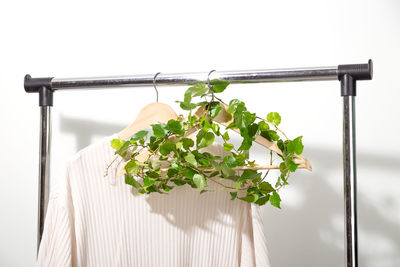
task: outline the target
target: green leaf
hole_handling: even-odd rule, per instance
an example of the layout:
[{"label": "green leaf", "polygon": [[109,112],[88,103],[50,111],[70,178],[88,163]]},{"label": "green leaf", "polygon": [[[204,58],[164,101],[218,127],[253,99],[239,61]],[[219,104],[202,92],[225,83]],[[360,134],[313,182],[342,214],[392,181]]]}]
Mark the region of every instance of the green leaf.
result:
[{"label": "green leaf", "polygon": [[250,138],[246,137],[242,140],[242,142],[239,148],[237,149],[240,150],[249,150],[251,148],[252,144],[252,140]]},{"label": "green leaf", "polygon": [[167,124],[166,127],[169,131],[178,135],[183,135],[185,132],[183,128],[183,126],[181,122],[173,119],[170,119]]},{"label": "green leaf", "polygon": [[209,110],[210,108],[210,114],[212,118],[215,118],[219,113],[222,109],[222,108],[219,102],[215,101],[213,102],[211,102],[210,105]]},{"label": "green leaf", "polygon": [[287,166],[285,162],[281,162],[279,166],[280,168],[281,173],[282,175],[286,175],[288,171],[288,170]]},{"label": "green leaf", "polygon": [[154,184],[156,180],[155,179],[151,179],[149,176],[145,176],[145,178],[143,180],[144,186],[147,187],[148,187]]},{"label": "green leaf", "polygon": [[222,80],[216,79],[214,79],[210,81],[210,83],[212,86],[212,90],[216,93],[218,93],[223,92],[230,83],[230,82]]},{"label": "green leaf", "polygon": [[234,122],[237,127],[242,130],[243,129],[247,128],[256,118],[256,114],[254,113],[250,113],[249,111],[245,111],[244,108],[244,107],[239,106],[236,110],[233,116],[234,116]]},{"label": "green leaf", "polygon": [[207,117],[200,117],[199,121],[200,123],[200,125],[203,131],[207,132],[210,128],[211,130],[211,125],[209,121],[205,118]]},{"label": "green leaf", "polygon": [[142,130],[134,134],[131,138],[131,140],[133,140],[137,141],[137,140],[141,139],[148,134],[148,131],[144,130]]},{"label": "green leaf", "polygon": [[239,179],[241,181],[247,180],[251,180],[255,178],[260,175],[262,174],[260,172],[259,174],[256,170],[246,169],[245,169],[241,175]]},{"label": "green leaf", "polygon": [[240,154],[235,155],[236,162],[238,163],[238,166],[244,165],[245,163],[245,159],[246,157],[244,153],[240,153]]},{"label": "green leaf", "polygon": [[194,174],[193,177],[193,181],[198,189],[202,190],[206,185],[206,181],[203,175],[199,174]]},{"label": "green leaf", "polygon": [[212,122],[211,127],[214,133],[218,136],[220,135],[220,126],[218,124],[214,123],[213,124]]},{"label": "green leaf", "polygon": [[163,141],[163,139],[160,139],[156,140],[158,139],[154,136],[151,136],[150,138],[150,142],[148,144],[151,150],[155,151]]},{"label": "green leaf", "polygon": [[227,112],[231,114],[235,112],[238,106],[243,106],[244,108],[244,102],[241,101],[237,99],[232,99],[229,103],[229,108],[228,106]]},{"label": "green leaf", "polygon": [[269,182],[263,181],[264,182],[260,183],[259,188],[262,193],[267,194],[271,192],[275,191],[275,190]]},{"label": "green leaf", "polygon": [[154,185],[152,185],[148,187],[147,186],[146,190],[148,194],[152,192],[157,192],[162,194],[166,194],[164,192],[160,191],[160,189]]},{"label": "green leaf", "polygon": [[175,149],[175,144],[171,142],[167,141],[168,142],[163,143],[160,148],[160,153],[165,156],[169,154],[171,151]]},{"label": "green leaf", "polygon": [[184,103],[186,104],[190,104],[192,95],[192,87],[190,87],[185,91],[184,96]]},{"label": "green leaf", "polygon": [[233,121],[237,128],[238,127],[240,129],[246,128],[246,124],[244,118],[244,106],[238,106],[236,110],[233,115],[234,119],[234,121]]},{"label": "green leaf", "polygon": [[[123,150],[124,152],[124,153],[120,155],[123,157],[125,157],[126,153],[126,149],[131,145],[131,141],[128,140],[124,142],[120,149],[117,150],[113,153],[116,154],[120,154]],[[137,141],[132,141],[135,142]]]},{"label": "green leaf", "polygon": [[279,140],[280,137],[279,136],[276,132],[277,131],[272,130],[269,130],[265,131],[261,131],[260,135],[264,137],[270,141],[275,141]]},{"label": "green leaf", "polygon": [[125,142],[119,139],[113,139],[111,142],[111,147],[117,150],[119,150],[122,146],[124,143]]},{"label": "green leaf", "polygon": [[235,183],[235,188],[238,189],[239,189],[243,182],[245,182],[247,180],[251,180],[257,178],[261,176],[261,173],[259,173],[255,170],[253,170],[247,169],[243,171],[241,175]]},{"label": "green leaf", "polygon": [[228,141],[230,138],[228,132],[225,132],[222,136],[223,140]]},{"label": "green leaf", "polygon": [[234,148],[233,144],[225,143],[224,142],[223,147],[226,151],[229,151],[233,149]]},{"label": "green leaf", "polygon": [[208,90],[208,89],[205,85],[204,83],[197,83],[193,86],[189,88],[191,88],[191,93],[193,97],[200,96],[207,92]]},{"label": "green leaf", "polygon": [[191,168],[185,168],[184,172],[184,176],[190,179],[193,179],[194,174],[197,174],[197,172]]},{"label": "green leaf", "polygon": [[138,189],[142,188],[142,185],[138,182],[137,182],[133,176],[129,174],[125,174],[125,183],[131,185],[136,188]]},{"label": "green leaf", "polygon": [[232,176],[236,173],[235,172],[232,168],[228,167],[226,163],[224,162],[220,162],[219,167],[222,172],[226,177]]},{"label": "green leaf", "polygon": [[237,199],[240,199],[250,203],[255,202],[258,200],[259,196],[256,194],[248,194],[248,195],[244,197],[240,197]]},{"label": "green leaf", "polygon": [[215,171],[213,172],[209,175],[207,176],[209,177],[213,177],[219,174],[219,171]]},{"label": "green leaf", "polygon": [[153,178],[158,178],[160,176],[159,173],[160,172],[154,171],[148,171],[147,173],[148,177]]},{"label": "green leaf", "polygon": [[177,169],[173,168],[170,167],[167,172],[167,176],[170,178],[176,175],[179,171]]},{"label": "green leaf", "polygon": [[136,160],[132,160],[128,162],[124,167],[127,172],[133,175],[137,174],[139,170],[139,165],[137,161]]},{"label": "green leaf", "polygon": [[262,205],[263,205],[267,202],[268,202],[270,195],[265,195],[267,196],[264,196],[258,199],[255,203],[261,206]]},{"label": "green leaf", "polygon": [[187,151],[190,147],[194,146],[194,141],[190,138],[184,138],[182,139],[183,145],[183,146]]},{"label": "green leaf", "polygon": [[174,186],[170,186],[166,184],[163,184],[161,185],[162,189],[163,189],[167,192],[169,192],[173,187]]},{"label": "green leaf", "polygon": [[197,167],[197,162],[193,153],[189,152],[188,152],[186,156],[184,158],[186,161],[187,162],[194,166],[195,167]]},{"label": "green leaf", "polygon": [[[205,132],[204,134],[200,135],[200,141],[198,137],[197,140],[197,147],[200,148],[206,147],[210,145],[214,142],[215,137],[214,133],[210,132]],[[200,131],[199,133],[203,132],[204,131]],[[199,137],[199,134],[196,136]]]},{"label": "green leaf", "polygon": [[175,143],[176,148],[177,150],[181,150],[182,146],[183,146],[183,142],[181,141],[179,141]]},{"label": "green leaf", "polygon": [[304,145],[303,147],[302,140],[302,136],[300,136],[296,138],[288,143],[287,147],[287,151],[290,153],[297,153],[295,154],[300,155],[303,151]]},{"label": "green leaf", "polygon": [[176,102],[180,103],[180,108],[182,108],[184,110],[191,110],[197,107],[197,105],[193,103],[190,103],[178,101]]},{"label": "green leaf", "polygon": [[230,192],[231,198],[231,200],[234,200],[237,196],[237,192]]},{"label": "green leaf", "polygon": [[204,158],[198,160],[198,162],[203,166],[210,166],[210,161],[206,159],[202,159]]},{"label": "green leaf", "polygon": [[269,199],[271,204],[272,205],[278,208],[281,208],[280,205],[281,200],[279,195],[275,190],[270,197]]},{"label": "green leaf", "polygon": [[264,121],[260,121],[258,124],[261,131],[266,131],[270,129],[268,124]]},{"label": "green leaf", "polygon": [[279,149],[283,152],[285,152],[285,148],[286,146],[284,142],[283,143],[282,139],[279,139],[277,143]]},{"label": "green leaf", "polygon": [[248,134],[250,137],[254,137],[257,133],[259,128],[258,124],[254,123],[250,124],[247,128],[248,132]]},{"label": "green leaf", "polygon": [[226,155],[228,156],[225,156],[223,160],[226,165],[230,168],[236,167],[237,165],[236,161],[234,157],[230,155]]},{"label": "green leaf", "polygon": [[275,112],[272,112],[268,113],[267,117],[267,121],[276,126],[278,126],[280,124],[281,120],[281,115],[280,117],[279,113]]},{"label": "green leaf", "polygon": [[249,187],[247,190],[248,193],[257,194],[259,194],[260,196],[261,192],[256,186],[252,186],[254,187]]},{"label": "green leaf", "polygon": [[157,137],[157,138],[161,138],[167,135],[168,131],[168,130],[165,129],[165,124],[151,124],[153,132],[153,135]]},{"label": "green leaf", "polygon": [[171,181],[175,183],[177,186],[181,186],[187,183],[183,180],[177,179],[172,179]]},{"label": "green leaf", "polygon": [[293,161],[289,159],[288,162],[287,166],[290,172],[295,172],[297,168],[300,164],[297,164]]}]

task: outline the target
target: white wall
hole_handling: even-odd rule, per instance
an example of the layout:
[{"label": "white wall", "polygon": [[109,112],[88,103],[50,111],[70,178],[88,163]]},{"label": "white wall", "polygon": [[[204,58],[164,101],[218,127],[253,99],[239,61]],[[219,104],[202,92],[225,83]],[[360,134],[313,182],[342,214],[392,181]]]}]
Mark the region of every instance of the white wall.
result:
[{"label": "white wall", "polygon": [[[358,82],[357,111],[357,140],[359,215],[359,252],[360,266],[400,266],[400,158],[399,154],[400,42],[400,2],[396,0],[323,1],[319,0],[294,1],[68,1],[3,1],[0,5],[0,124],[0,167],[0,266],[34,266],[36,249],[37,193],[39,124],[38,95],[23,92],[23,77],[28,72],[34,77],[48,76],[68,77],[200,71],[325,66],[352,63],[366,63],[370,57],[374,62],[374,80]],[[342,131],[342,105],[338,81],[327,82],[279,83],[248,85],[232,85],[223,95],[224,99],[241,98],[251,110],[262,115],[272,111],[279,111],[284,119],[282,127],[291,138],[303,134],[305,146],[304,155],[312,162],[313,172],[299,171],[282,195],[282,211],[268,205],[261,208],[273,266],[343,266],[343,195],[341,145]],[[54,96],[51,166],[51,178],[56,179],[65,160],[84,147],[103,137],[119,131],[131,123],[140,109],[146,104],[155,100],[154,90],[150,88],[139,88],[90,91],[56,92]],[[184,87],[160,87],[160,100],[180,111],[174,100],[183,98]],[[253,157],[260,158],[265,151],[255,147]]]}]

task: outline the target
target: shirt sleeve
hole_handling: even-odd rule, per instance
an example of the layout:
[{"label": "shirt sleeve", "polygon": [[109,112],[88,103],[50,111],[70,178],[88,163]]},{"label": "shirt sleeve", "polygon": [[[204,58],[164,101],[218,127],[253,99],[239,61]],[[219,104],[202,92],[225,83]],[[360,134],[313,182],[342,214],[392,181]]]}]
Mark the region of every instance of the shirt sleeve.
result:
[{"label": "shirt sleeve", "polygon": [[73,250],[74,234],[73,227],[73,214],[69,204],[68,176],[68,166],[65,164],[63,175],[56,183],[55,191],[50,194],[44,225],[43,233],[38,253],[37,262],[38,267],[58,266],[59,267],[71,267],[76,265],[73,262]]}]

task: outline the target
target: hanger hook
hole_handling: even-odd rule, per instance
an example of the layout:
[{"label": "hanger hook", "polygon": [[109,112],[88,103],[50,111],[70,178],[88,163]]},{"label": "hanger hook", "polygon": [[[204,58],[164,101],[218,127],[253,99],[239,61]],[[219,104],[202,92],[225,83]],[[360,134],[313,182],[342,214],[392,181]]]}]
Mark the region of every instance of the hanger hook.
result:
[{"label": "hanger hook", "polygon": [[156,102],[158,102],[158,91],[156,85],[156,77],[162,72],[157,72],[153,78],[153,86],[156,92]]},{"label": "hanger hook", "polygon": [[208,74],[207,80],[207,84],[209,88],[213,91],[212,88],[210,84],[210,74],[215,71],[217,70],[211,70]]}]

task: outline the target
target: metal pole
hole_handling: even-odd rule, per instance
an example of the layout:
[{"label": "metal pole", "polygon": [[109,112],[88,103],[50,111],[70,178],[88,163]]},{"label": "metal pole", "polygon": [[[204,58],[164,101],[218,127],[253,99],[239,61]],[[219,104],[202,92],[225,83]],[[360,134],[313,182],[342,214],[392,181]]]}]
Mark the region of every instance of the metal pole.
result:
[{"label": "metal pole", "polygon": [[[251,83],[274,82],[316,81],[329,80],[338,80],[338,66],[331,67],[295,68],[256,70],[232,71],[215,71],[210,74],[210,80],[217,79],[225,80],[234,83]],[[98,77],[74,78],[52,78],[51,85],[52,90],[80,89],[81,88],[99,88],[122,87],[153,86],[153,80],[154,74],[149,74],[145,75],[120,76]],[[207,82],[209,72],[193,72],[191,73],[176,73],[168,74],[161,73],[157,76],[156,81],[157,85],[189,85],[198,82]]]},{"label": "metal pole", "polygon": [[[38,219],[37,230],[38,228],[37,237],[37,253],[39,250],[40,244],[44,227],[45,218],[47,209],[49,194],[50,159],[51,128],[51,108],[53,104],[53,92],[50,87],[50,79],[45,78],[36,80],[37,86],[37,91],[39,94],[40,118],[39,148],[39,168],[38,191]],[[25,81],[30,78],[27,74]]]},{"label": "metal pole", "polygon": [[358,266],[358,244],[357,217],[357,208],[356,165],[356,145],[355,122],[355,96],[343,96],[343,160],[344,182],[344,194],[345,202],[344,200],[345,218],[345,229],[346,267],[354,267]]},{"label": "metal pole", "polygon": [[40,161],[39,165],[38,202],[38,221],[37,230],[38,228],[37,237],[37,252],[38,252],[43,231],[44,227],[45,216],[46,214],[49,195],[49,188],[50,162],[50,153],[51,131],[51,106],[40,106],[40,120],[39,151],[39,155]]}]

